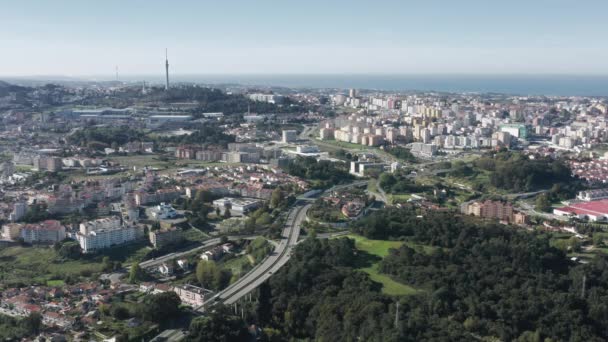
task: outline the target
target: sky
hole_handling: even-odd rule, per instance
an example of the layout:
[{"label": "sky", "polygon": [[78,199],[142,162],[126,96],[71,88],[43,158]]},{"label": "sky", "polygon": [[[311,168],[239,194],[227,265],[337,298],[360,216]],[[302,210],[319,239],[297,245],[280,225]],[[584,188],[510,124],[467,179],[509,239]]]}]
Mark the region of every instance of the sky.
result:
[{"label": "sky", "polygon": [[399,0],[352,1],[332,0],[257,0],[199,1],[115,0],[92,1],[84,0],[0,0],[0,76],[27,76],[60,75],[64,76],[113,75],[117,65],[120,74],[141,75],[164,73],[164,48],[168,49],[172,74],[500,74],[559,74],[608,75],[608,19],[608,1],[582,0],[458,0]]}]

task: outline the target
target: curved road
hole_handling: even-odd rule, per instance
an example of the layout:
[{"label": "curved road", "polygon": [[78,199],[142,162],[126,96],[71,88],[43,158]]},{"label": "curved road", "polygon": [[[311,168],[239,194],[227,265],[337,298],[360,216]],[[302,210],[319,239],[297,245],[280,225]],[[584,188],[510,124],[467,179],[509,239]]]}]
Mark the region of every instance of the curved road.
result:
[{"label": "curved road", "polygon": [[282,267],[288,261],[292,251],[297,243],[300,233],[301,224],[305,220],[307,211],[310,205],[298,203],[290,211],[278,246],[273,253],[269,256],[261,263],[240,279],[215,295],[202,306],[197,308],[196,311],[203,312],[208,307],[216,303],[232,304],[256,288]]}]

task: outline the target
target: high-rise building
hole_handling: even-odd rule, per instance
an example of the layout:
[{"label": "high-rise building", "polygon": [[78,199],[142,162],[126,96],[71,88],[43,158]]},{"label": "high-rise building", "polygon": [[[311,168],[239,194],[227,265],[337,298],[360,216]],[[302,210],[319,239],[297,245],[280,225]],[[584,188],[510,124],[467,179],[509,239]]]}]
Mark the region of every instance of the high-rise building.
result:
[{"label": "high-rise building", "polygon": [[137,236],[135,227],[126,225],[123,225],[118,217],[111,217],[85,222],[80,224],[80,229],[76,237],[84,253],[88,253],[105,248],[126,243],[135,240]]},{"label": "high-rise building", "polygon": [[14,205],[13,211],[11,213],[9,217],[10,221],[14,222],[18,221],[26,214],[27,208],[27,203],[23,202],[16,202]]}]

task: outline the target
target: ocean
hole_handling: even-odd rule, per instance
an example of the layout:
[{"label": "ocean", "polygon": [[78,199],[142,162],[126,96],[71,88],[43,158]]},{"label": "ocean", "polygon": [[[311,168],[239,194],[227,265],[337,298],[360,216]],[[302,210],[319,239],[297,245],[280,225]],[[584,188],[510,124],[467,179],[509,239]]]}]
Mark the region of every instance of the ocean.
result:
[{"label": "ocean", "polygon": [[[579,96],[608,96],[608,75],[466,75],[462,74],[446,75],[434,74],[430,75],[370,74],[282,74],[278,75],[250,74],[239,75],[235,74],[226,75],[216,74],[171,74],[170,78],[172,83],[185,82],[194,82],[203,84],[214,85],[238,84],[252,86],[271,86],[295,88],[331,88],[346,89],[350,88],[389,91],[430,91],[462,93],[466,92],[479,93],[496,93],[516,95]],[[114,80],[108,75],[71,78],[44,76],[11,79],[7,78],[6,81],[20,84],[24,81],[52,82],[107,81]],[[155,84],[164,84],[164,74],[149,75],[121,75],[121,81],[134,82],[146,81]]]},{"label": "ocean", "polygon": [[299,75],[177,75],[172,77],[173,82],[197,82],[209,84],[220,84],[231,83],[247,85],[274,86],[280,86],[294,88],[339,88],[346,89],[350,88],[391,91],[419,91],[497,93],[520,95],[577,96],[608,96],[608,76],[565,75],[420,75]]}]

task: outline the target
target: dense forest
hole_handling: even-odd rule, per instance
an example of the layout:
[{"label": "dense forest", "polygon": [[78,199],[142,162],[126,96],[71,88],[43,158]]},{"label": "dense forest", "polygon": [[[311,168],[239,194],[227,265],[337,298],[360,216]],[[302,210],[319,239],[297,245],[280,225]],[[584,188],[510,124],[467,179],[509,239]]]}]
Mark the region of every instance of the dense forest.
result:
[{"label": "dense forest", "polygon": [[390,147],[385,149],[385,151],[399,159],[413,163],[417,161],[416,157],[412,154],[410,150],[406,148],[398,146],[393,146],[395,147]]},{"label": "dense forest", "polygon": [[129,142],[138,141],[154,141],[161,145],[168,143],[175,144],[217,145],[225,148],[227,144],[235,141],[235,137],[226,134],[214,124],[203,124],[192,126],[193,134],[185,135],[162,137],[158,137],[150,135],[146,135],[143,131],[130,128],[126,126],[110,127],[86,127],[76,131],[72,134],[68,136],[67,140],[71,144],[94,149],[100,149],[111,146],[116,147]]},{"label": "dense forest", "polygon": [[87,127],[76,131],[67,137],[67,141],[71,144],[83,147],[98,148],[109,147],[113,145],[122,145],[128,142],[135,141],[142,141],[144,138],[144,133],[138,130],[132,129],[126,126],[118,126],[116,127]]},{"label": "dense forest", "polygon": [[[280,105],[264,102],[252,101],[243,95],[239,94],[229,94],[219,89],[194,86],[172,87],[167,91],[158,91],[149,95],[147,99],[165,102],[181,102],[196,101],[200,104],[196,112],[222,112],[227,115],[234,114],[241,114],[245,113],[249,110],[254,113],[293,113],[307,111],[299,104],[290,102],[287,97],[284,103]],[[198,113],[194,113],[196,117]]]},{"label": "dense forest", "polygon": [[235,141],[235,137],[224,133],[223,130],[212,124],[205,124],[196,128],[192,134],[159,138],[159,142],[163,143],[168,142],[182,144],[211,145],[217,145],[226,148],[227,144]]},{"label": "dense forest", "polygon": [[[123,108],[135,105],[143,101],[157,103],[198,102],[196,108],[187,110],[197,119],[205,112],[222,112],[227,115],[247,113],[248,109],[253,113],[294,113],[308,111],[302,104],[293,102],[288,98],[280,105],[269,103],[249,100],[245,95],[228,93],[216,88],[193,85],[179,85],[166,90],[162,87],[151,87],[147,89],[147,94],[141,94],[141,87],[124,88],[110,96],[87,97],[77,103],[81,105],[107,106]],[[2,88],[0,84],[0,93],[2,93]]]},{"label": "dense forest", "polygon": [[561,161],[543,157],[534,157],[533,159],[528,156],[518,153],[506,151],[490,154],[476,160],[474,165],[480,168],[492,172],[490,179],[491,184],[495,187],[511,191],[520,192],[525,192],[548,188],[555,184],[564,184],[566,185],[575,181],[568,167]]},{"label": "dense forest", "polygon": [[[599,256],[588,264],[574,264],[562,251],[552,247],[546,234],[528,232],[496,224],[480,223],[468,217],[456,217],[449,213],[420,212],[412,208],[382,210],[356,223],[353,229],[366,237],[410,241],[393,251],[380,262],[380,271],[419,290],[416,294],[404,297],[392,297],[382,294],[380,286],[356,268],[366,253],[355,249],[354,241],[347,238],[324,240],[310,238],[299,244],[288,264],[259,289],[259,297],[254,308],[241,324],[231,324],[228,332],[217,325],[208,325],[234,340],[238,340],[246,321],[262,327],[263,339],[273,341],[300,340],[343,341],[461,341],[484,340],[521,341],[605,341],[608,337],[608,266],[606,258]],[[192,340],[199,340],[202,327],[198,326],[191,335]],[[399,314],[396,318],[397,301],[399,305]],[[238,318],[230,315],[231,322]]]},{"label": "dense forest", "polygon": [[5,341],[17,341],[27,337],[36,336],[40,331],[42,327],[42,316],[38,313],[33,313],[23,318],[17,318],[0,314],[0,340]]},{"label": "dense forest", "polygon": [[310,157],[298,157],[290,162],[285,168],[285,171],[291,175],[303,178],[309,180],[315,181],[314,186],[322,188],[337,184],[343,183],[353,178],[353,176],[348,173],[347,165],[324,160],[318,161],[314,158]]},{"label": "dense forest", "polygon": [[379,184],[384,191],[394,194],[416,192],[421,192],[429,189],[428,187],[418,184],[411,179],[406,176],[403,172],[398,172],[394,173],[382,173],[379,178]]}]

